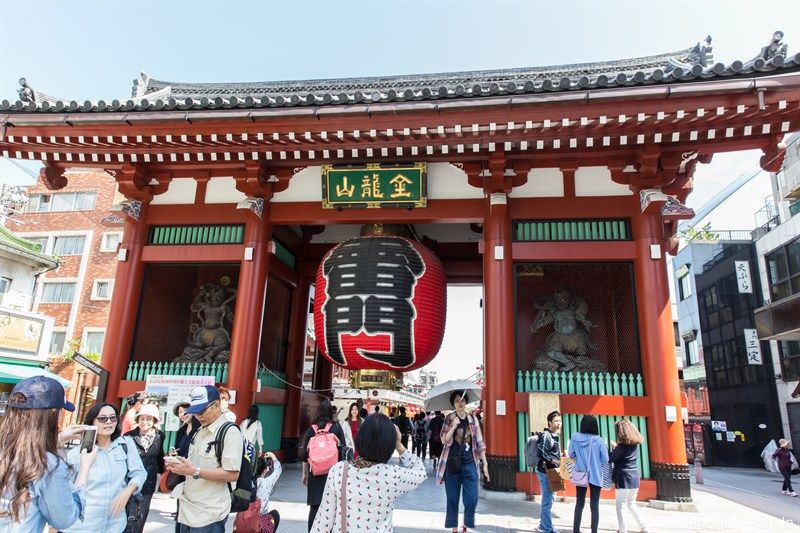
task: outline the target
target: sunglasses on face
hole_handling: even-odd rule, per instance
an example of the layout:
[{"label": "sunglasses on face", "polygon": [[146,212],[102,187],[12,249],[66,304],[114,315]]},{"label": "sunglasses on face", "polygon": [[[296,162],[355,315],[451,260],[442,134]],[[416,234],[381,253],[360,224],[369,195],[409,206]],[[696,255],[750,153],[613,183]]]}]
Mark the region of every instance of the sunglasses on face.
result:
[{"label": "sunglasses on face", "polygon": [[95,421],[102,423],[100,424],[111,423],[116,423],[118,419],[117,416],[113,415],[111,416],[96,416]]}]

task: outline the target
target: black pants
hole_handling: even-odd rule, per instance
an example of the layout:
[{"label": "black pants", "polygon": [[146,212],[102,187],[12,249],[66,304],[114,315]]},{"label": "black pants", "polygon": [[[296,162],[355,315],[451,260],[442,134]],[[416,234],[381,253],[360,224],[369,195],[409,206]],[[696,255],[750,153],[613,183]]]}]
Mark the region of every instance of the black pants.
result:
[{"label": "black pants", "polygon": [[[601,487],[589,484],[591,520],[591,529],[592,533],[597,533],[599,522],[599,500]],[[573,533],[580,533],[580,527],[587,489],[587,487],[576,486],[576,501],[574,513]]]},{"label": "black pants", "polygon": [[134,529],[134,533],[142,533],[146,521],[148,516],[150,505],[153,497],[153,493],[146,495],[142,495],[143,498],[140,507],[141,518],[136,524]]},{"label": "black pants", "polygon": [[420,446],[420,444],[415,438],[412,442],[412,454],[419,456]]},{"label": "black pants", "polygon": [[308,530],[311,531],[313,524],[319,508],[319,505],[310,505],[309,511],[308,524]]},{"label": "black pants", "polygon": [[407,449],[408,445],[409,435],[405,434],[401,436],[401,443],[405,449],[406,447]]},{"label": "black pants", "polygon": [[786,491],[793,492],[791,481],[791,467],[788,469],[780,469],[780,472],[784,477],[782,490]]},{"label": "black pants", "polygon": [[419,445],[419,449],[420,453],[418,455],[420,458],[425,459],[426,454],[427,450],[427,440],[423,440]]}]

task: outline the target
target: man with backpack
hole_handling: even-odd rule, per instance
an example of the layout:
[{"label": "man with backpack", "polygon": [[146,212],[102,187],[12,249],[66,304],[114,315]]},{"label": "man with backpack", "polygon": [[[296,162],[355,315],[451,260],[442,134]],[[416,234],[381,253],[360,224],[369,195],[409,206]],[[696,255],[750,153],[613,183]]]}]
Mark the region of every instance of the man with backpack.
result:
[{"label": "man with backpack", "polygon": [[407,449],[409,437],[413,432],[413,427],[410,420],[406,415],[406,410],[405,406],[400,406],[398,409],[399,415],[394,418],[393,423],[399,428],[401,435],[401,442]]},{"label": "man with backpack", "polygon": [[[242,495],[240,474],[245,458],[244,439],[239,429],[224,417],[221,409],[219,392],[214,386],[198,386],[191,390],[190,405],[185,412],[195,416],[201,425],[189,446],[188,458],[178,457],[167,463],[167,470],[186,477],[186,481],[178,487],[180,504],[178,520],[180,533],[224,533],[227,519],[234,501],[251,498],[250,494]],[[236,490],[231,488],[230,483],[236,483]]]},{"label": "man with backpack", "polygon": [[534,433],[527,441],[525,447],[525,459],[528,467],[535,467],[541,490],[541,516],[538,531],[545,533],[553,533],[557,531],[553,526],[551,512],[553,501],[553,491],[548,476],[548,470],[556,472],[560,466],[561,452],[559,441],[559,435],[562,424],[561,414],[556,410],[547,415],[548,426],[540,433]]}]

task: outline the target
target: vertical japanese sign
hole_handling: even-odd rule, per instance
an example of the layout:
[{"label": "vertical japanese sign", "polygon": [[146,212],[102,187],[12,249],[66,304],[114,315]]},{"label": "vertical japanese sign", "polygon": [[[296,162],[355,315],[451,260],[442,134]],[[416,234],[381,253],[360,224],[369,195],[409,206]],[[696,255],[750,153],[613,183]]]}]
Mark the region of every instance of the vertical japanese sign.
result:
[{"label": "vertical japanese sign", "polygon": [[181,402],[188,402],[191,390],[196,386],[215,385],[214,376],[189,376],[167,375],[147,375],[145,389],[149,394],[151,403],[157,403],[161,412],[164,431],[176,431],[180,426],[180,421],[173,413],[174,406]]},{"label": "vertical japanese sign", "polygon": [[753,294],[753,286],[751,278],[750,267],[748,261],[735,261],[735,269],[738,287],[738,292],[744,294]]},{"label": "vertical japanese sign", "polygon": [[329,165],[322,165],[322,176],[323,208],[337,209],[359,207],[375,208],[384,207],[426,207],[427,203],[426,178],[426,163],[416,163],[407,165],[383,167],[379,164],[371,164],[361,167],[336,167]]},{"label": "vertical japanese sign", "polygon": [[756,329],[750,329],[746,328],[743,329],[745,340],[745,344],[748,364],[755,365],[762,365],[762,358],[759,341]]}]

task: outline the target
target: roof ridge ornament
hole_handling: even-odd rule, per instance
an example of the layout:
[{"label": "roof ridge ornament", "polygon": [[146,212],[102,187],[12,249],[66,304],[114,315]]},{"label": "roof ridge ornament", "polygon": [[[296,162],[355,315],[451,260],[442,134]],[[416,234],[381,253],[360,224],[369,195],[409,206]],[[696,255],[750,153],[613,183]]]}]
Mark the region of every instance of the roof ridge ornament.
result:
[{"label": "roof ridge ornament", "polygon": [[35,94],[33,89],[28,83],[24,77],[19,79],[19,84],[21,85],[21,89],[18,90],[19,97],[22,102],[35,102]]},{"label": "roof ridge ornament", "polygon": [[703,67],[707,67],[713,59],[713,47],[711,46],[712,38],[709,34],[702,43],[698,42],[684,57],[675,57],[669,58],[664,70],[665,74],[669,73],[680,68],[683,72],[691,71],[694,66],[699,65]]},{"label": "roof ridge ornament", "polygon": [[778,64],[782,64],[787,55],[788,45],[782,42],[785,34],[779,30],[774,32],[768,45],[763,47],[759,53],[759,54],[744,64],[743,68],[751,67],[759,63],[764,64],[762,63],[774,62],[775,58],[780,57]]}]

